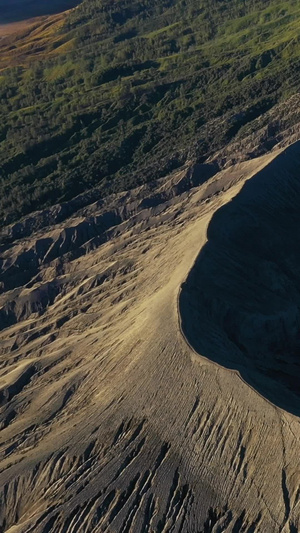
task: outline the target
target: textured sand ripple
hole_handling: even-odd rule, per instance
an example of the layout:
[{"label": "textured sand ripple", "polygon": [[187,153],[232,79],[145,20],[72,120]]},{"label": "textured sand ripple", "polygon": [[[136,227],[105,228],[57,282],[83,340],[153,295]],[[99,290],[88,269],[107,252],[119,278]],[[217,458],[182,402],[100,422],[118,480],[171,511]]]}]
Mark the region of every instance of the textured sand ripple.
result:
[{"label": "textured sand ripple", "polygon": [[[111,198],[104,204],[95,199],[80,198],[70,206],[57,206],[53,211],[41,212],[6,231],[1,246],[0,355],[0,528],[11,533],[67,533],[106,532],[135,533],[264,532],[294,532],[300,529],[299,497],[300,491],[299,418],[269,403],[235,373],[199,356],[181,334],[178,313],[178,294],[185,278],[189,282],[191,268],[207,240],[207,230],[230,201],[233,206],[246,180],[253,177],[275,157],[276,153],[229,168],[208,179],[192,181],[190,169],[183,169],[162,182]],[[197,328],[198,304],[188,310]],[[228,357],[232,357],[232,345],[240,355],[240,348],[230,339]],[[223,330],[214,328],[223,342]],[[207,344],[211,337],[201,329]],[[204,352],[211,360],[215,354]],[[188,308],[193,304],[188,294]]]}]

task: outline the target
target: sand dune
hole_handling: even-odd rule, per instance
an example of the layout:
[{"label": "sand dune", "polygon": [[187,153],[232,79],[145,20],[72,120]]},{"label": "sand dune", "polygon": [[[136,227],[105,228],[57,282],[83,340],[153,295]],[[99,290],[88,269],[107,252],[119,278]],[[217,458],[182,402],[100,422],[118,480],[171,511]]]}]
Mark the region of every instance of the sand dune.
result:
[{"label": "sand dune", "polygon": [[[278,304],[278,312],[269,330],[262,318],[258,326],[270,334],[261,340],[259,329],[249,327],[258,312],[266,314],[268,302],[263,295],[275,267],[266,270],[266,277],[248,293],[248,281],[243,275],[238,249],[247,243],[251,265],[276,250],[276,268],[286,256],[290,274],[298,262],[291,231],[297,221],[296,198],[299,148],[297,144],[284,152],[275,152],[207,176],[205,168],[184,169],[166,180],[105,200],[79,198],[73,206],[58,206],[8,228],[2,236],[1,255],[2,260],[0,401],[1,405],[1,529],[10,532],[187,532],[292,532],[300,530],[299,493],[299,420],[291,408],[281,409],[283,403],[268,391],[280,390],[281,397],[297,393],[275,376],[268,376],[268,386],[262,387],[273,352],[266,351],[275,336],[277,354],[283,345],[283,328],[289,336],[297,317],[289,308],[297,306],[296,279],[282,277],[282,287],[272,287],[271,294]],[[276,231],[271,240],[271,249],[264,245],[274,218]],[[244,216],[237,232],[232,218],[242,212]],[[220,316],[215,310],[215,293],[223,301]],[[257,211],[250,226],[246,204]],[[284,328],[278,326],[284,309],[288,310]],[[244,317],[245,300],[249,301],[250,317]],[[262,243],[252,236],[261,231]],[[243,315],[232,312],[240,305]],[[273,188],[268,176],[276,177]],[[283,247],[281,251],[282,235],[287,236]],[[251,284],[256,281],[254,266]],[[297,343],[295,333],[288,338]]]}]

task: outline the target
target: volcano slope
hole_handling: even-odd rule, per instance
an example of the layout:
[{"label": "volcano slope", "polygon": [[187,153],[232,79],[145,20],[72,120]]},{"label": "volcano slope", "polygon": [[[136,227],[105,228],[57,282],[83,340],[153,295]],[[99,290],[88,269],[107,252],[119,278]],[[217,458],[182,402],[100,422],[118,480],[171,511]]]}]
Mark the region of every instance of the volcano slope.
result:
[{"label": "volcano slope", "polygon": [[208,227],[208,241],[201,251],[181,293],[180,302],[183,330],[191,345],[200,353],[227,367],[238,369],[243,377],[271,401],[299,416],[300,344],[300,272],[299,267],[300,251],[296,243],[300,236],[300,183],[299,179],[300,159],[300,143],[295,143],[244,185],[239,194],[230,202],[216,212]]},{"label": "volcano slope", "polygon": [[[219,172],[201,184],[201,175],[207,175],[207,167],[185,168],[163,180],[77,208],[62,205],[34,215],[6,229],[2,236],[1,355],[1,509],[1,530],[12,533],[48,532],[187,532],[295,532],[300,530],[300,494],[299,419],[290,399],[283,410],[283,399],[298,394],[287,375],[297,376],[297,267],[297,233],[292,235],[299,217],[296,209],[299,166],[299,144],[284,151],[278,150],[251,161],[242,162]],[[252,276],[247,285],[239,253],[241,238],[247,250],[246,265]],[[271,374],[270,365],[288,367],[285,375]],[[219,257],[215,235],[221,224],[222,234]],[[236,233],[232,214],[240,213]],[[248,205],[255,208],[250,226]],[[267,306],[275,302],[272,317]],[[267,254],[275,251],[271,264]],[[205,283],[205,306],[202,288]]]}]

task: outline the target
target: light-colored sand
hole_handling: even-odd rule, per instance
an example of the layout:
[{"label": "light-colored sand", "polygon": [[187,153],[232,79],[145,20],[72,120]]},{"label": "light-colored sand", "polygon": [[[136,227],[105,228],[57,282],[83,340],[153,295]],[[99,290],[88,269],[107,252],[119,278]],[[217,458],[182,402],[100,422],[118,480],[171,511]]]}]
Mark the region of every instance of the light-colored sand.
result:
[{"label": "light-colored sand", "polygon": [[[182,334],[178,296],[206,239],[206,230],[214,213],[238,194],[246,180],[253,176],[276,156],[275,152],[259,159],[237,165],[218,174],[207,183],[180,196],[166,194],[185,174],[175,175],[161,188],[168,200],[154,207],[143,209],[143,188],[130,195],[119,195],[110,209],[110,218],[121,216],[120,224],[105,230],[104,206],[91,205],[74,217],[48,230],[42,230],[2,250],[5,293],[1,297],[3,330],[0,334],[2,367],[0,375],[1,401],[1,518],[3,530],[11,533],[55,531],[59,533],[92,532],[148,533],[187,532],[297,532],[300,528],[300,489],[299,418],[269,402],[233,370],[222,368],[194,351]],[[25,267],[28,271],[25,288],[19,287]]]}]

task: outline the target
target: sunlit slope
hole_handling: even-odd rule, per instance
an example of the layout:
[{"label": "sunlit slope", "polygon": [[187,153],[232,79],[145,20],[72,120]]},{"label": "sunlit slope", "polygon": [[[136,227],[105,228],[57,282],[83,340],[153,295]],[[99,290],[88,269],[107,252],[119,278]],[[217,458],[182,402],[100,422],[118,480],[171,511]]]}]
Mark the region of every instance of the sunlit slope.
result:
[{"label": "sunlit slope", "polygon": [[135,2],[86,0],[68,15],[64,22],[45,24],[32,33],[0,41],[0,64],[2,68],[0,80],[0,140],[1,208],[2,224],[8,223],[33,210],[72,197],[96,185],[101,195],[128,189],[164,175],[193,158],[201,161],[223,147],[238,134],[242,137],[254,120],[276,104],[299,90],[299,6],[297,1],[257,1],[253,2],[176,0]]},{"label": "sunlit slope", "polygon": [[[88,205],[62,223],[34,232],[33,219],[26,229],[28,237],[17,240],[12,231],[7,237],[11,241],[2,247],[1,346],[1,521],[4,531],[12,532],[151,532],[247,531],[268,533],[297,531],[300,527],[299,496],[299,422],[297,417],[271,403],[235,371],[217,365],[187,343],[181,331],[182,317],[179,297],[196,259],[207,242],[207,229],[220,211],[236,201],[243,188],[252,182],[267,165],[276,172],[277,151],[262,158],[228,168],[198,187],[190,188],[193,174],[205,172],[205,167],[187,168],[156,184]],[[289,151],[287,170],[297,177],[298,159]]]}]

